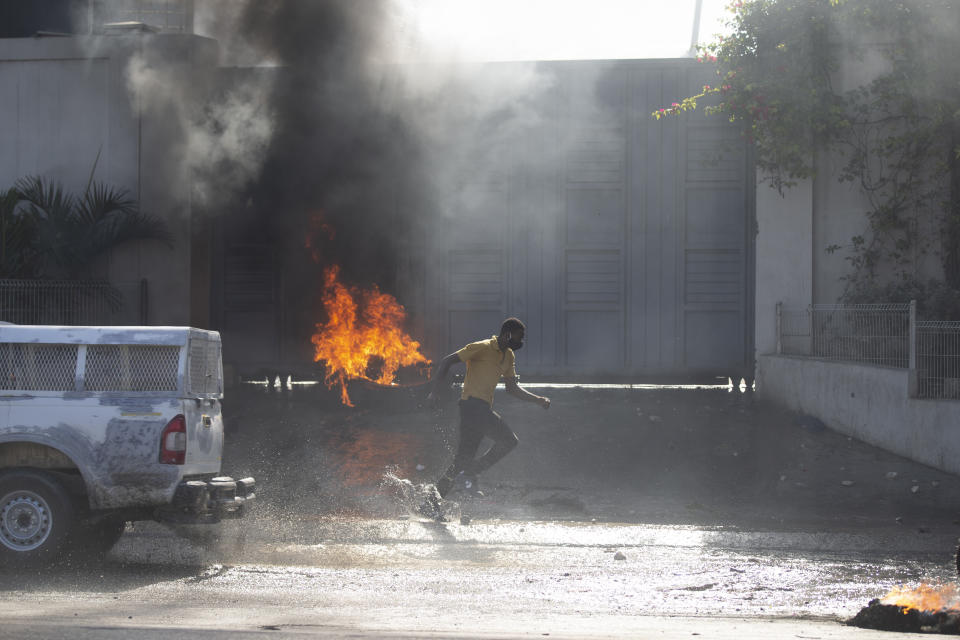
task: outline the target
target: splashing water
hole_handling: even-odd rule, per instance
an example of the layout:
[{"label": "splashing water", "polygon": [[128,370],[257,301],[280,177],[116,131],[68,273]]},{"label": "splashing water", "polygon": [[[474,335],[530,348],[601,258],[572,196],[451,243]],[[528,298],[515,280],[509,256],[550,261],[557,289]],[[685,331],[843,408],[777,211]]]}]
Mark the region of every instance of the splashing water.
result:
[{"label": "splashing water", "polygon": [[459,521],[461,516],[459,504],[455,502],[442,499],[435,485],[431,483],[414,483],[408,479],[397,476],[395,467],[384,472],[379,486],[394,497],[398,503],[406,509],[410,515],[419,518],[424,517],[417,511],[429,498],[440,502],[441,514],[449,521]]}]

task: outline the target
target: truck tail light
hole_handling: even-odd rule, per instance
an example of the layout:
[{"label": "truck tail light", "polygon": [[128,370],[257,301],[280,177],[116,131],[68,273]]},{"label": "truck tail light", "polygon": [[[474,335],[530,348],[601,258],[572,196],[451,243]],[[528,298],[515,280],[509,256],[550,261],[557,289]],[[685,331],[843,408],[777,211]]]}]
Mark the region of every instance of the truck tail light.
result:
[{"label": "truck tail light", "polygon": [[170,420],[163,430],[161,436],[161,443],[159,460],[161,464],[183,465],[185,461],[186,446],[187,444],[186,421],[183,415],[179,414]]}]

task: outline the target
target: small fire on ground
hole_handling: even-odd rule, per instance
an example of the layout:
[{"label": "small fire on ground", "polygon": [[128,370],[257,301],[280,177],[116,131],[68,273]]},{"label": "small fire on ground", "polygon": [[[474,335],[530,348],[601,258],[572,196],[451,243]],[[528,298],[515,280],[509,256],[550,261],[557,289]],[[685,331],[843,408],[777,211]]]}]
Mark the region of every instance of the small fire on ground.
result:
[{"label": "small fire on ground", "polygon": [[393,296],[379,291],[375,286],[368,290],[348,286],[339,281],[339,266],[325,268],[322,301],[327,317],[326,323],[316,325],[317,330],[311,338],[314,348],[314,362],[324,361],[326,368],[325,382],[330,389],[339,384],[341,391],[341,401],[348,406],[353,406],[346,385],[350,379],[364,379],[384,385],[392,384],[398,370],[405,366],[431,363],[420,352],[420,343],[412,339],[402,328],[406,317],[405,309]]},{"label": "small fire on ground", "polygon": [[895,588],[882,598],[873,600],[847,623],[853,626],[882,630],[917,633],[922,632],[960,635],[960,593],[956,584],[944,584],[942,585],[921,585],[915,588],[899,587]]}]

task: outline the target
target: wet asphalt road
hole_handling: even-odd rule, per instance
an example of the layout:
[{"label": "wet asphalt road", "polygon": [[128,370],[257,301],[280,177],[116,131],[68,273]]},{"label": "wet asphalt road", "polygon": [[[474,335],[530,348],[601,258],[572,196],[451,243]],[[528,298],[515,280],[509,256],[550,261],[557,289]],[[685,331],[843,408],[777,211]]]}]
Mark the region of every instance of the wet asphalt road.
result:
[{"label": "wet asphalt road", "polygon": [[929,535],[922,540],[890,530],[849,533],[755,532],[684,526],[625,525],[567,522],[476,521],[469,525],[432,523],[408,519],[353,519],[340,517],[299,522],[295,542],[271,539],[265,527],[244,535],[231,525],[218,542],[190,540],[156,524],[130,528],[104,563],[62,567],[33,575],[4,573],[0,580],[0,638],[238,637],[239,632],[263,637],[421,637],[694,637],[892,637],[890,633],[865,631],[841,625],[874,597],[882,596],[894,585],[953,580],[948,535]]},{"label": "wet asphalt road", "polygon": [[896,585],[955,581],[954,554],[959,530],[960,479],[891,455],[735,394],[717,390],[648,392],[551,390],[552,410],[497,401],[520,436],[521,447],[482,479],[483,496],[459,497],[459,511],[473,520],[462,525],[453,505],[449,524],[413,519],[380,482],[387,467],[419,483],[431,480],[449,461],[454,422],[449,411],[431,414],[402,398],[345,409],[320,396],[235,394],[245,401],[227,405],[228,417],[244,427],[229,435],[225,472],[258,477],[258,507],[250,519],[225,524],[214,537],[208,528],[171,529],[154,523],[135,523],[105,560],[27,573],[0,568],[0,638],[570,637],[735,638],[890,638],[899,635],[844,626],[842,622]]}]

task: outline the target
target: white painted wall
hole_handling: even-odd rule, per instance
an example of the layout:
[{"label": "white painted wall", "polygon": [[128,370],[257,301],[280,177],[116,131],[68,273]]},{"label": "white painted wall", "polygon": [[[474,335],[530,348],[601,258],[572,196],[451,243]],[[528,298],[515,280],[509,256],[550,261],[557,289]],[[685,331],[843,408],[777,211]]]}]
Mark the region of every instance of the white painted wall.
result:
[{"label": "white painted wall", "polygon": [[[834,429],[893,452],[953,473],[960,473],[960,402],[910,399],[908,393],[909,371],[776,355],[776,304],[781,301],[786,308],[801,309],[812,303],[835,303],[845,290],[844,275],[848,273],[851,237],[868,233],[868,202],[857,184],[838,180],[845,159],[835,154],[820,154],[816,159],[816,177],[786,191],[782,197],[758,179],[757,195],[756,290],[756,381],[758,395],[794,410],[813,415]],[[877,45],[868,41],[864,58],[844,58],[835,78],[837,86],[848,89],[868,82],[886,67]],[[926,255],[916,254],[917,274],[922,279],[943,275],[936,251]],[[936,245],[938,229],[928,223],[919,229]],[[829,245],[841,245],[840,251],[826,253]]]},{"label": "white painted wall", "polygon": [[137,291],[135,283],[147,278],[150,292],[148,324],[188,325],[191,317],[191,179],[187,169],[185,135],[175,109],[182,105],[149,103],[128,82],[132,62],[139,59],[150,68],[163,70],[157,77],[169,84],[169,95],[203,95],[204,84],[193,82],[200,71],[216,69],[217,43],[197,36],[131,34],[115,36],[0,39],[0,179],[0,188],[10,187],[17,179],[29,175],[40,175],[61,181],[67,190],[81,192],[92,172],[96,180],[127,189],[140,200],[141,210],[166,220],[175,240],[174,250],[155,242],[130,245],[114,252],[104,266],[103,276],[130,292]]},{"label": "white painted wall", "polygon": [[757,357],[758,391],[766,398],[799,412],[817,417],[831,428],[892,452],[951,473],[960,473],[960,401],[910,399],[907,393],[909,370],[828,361],[789,356],[764,355]]},{"label": "white painted wall", "polygon": [[782,302],[789,307],[804,308],[812,302],[813,288],[813,259],[812,252],[813,216],[813,184],[808,181],[785,191],[782,195],[762,181],[762,176],[758,176],[756,207],[758,233],[756,243],[756,316],[755,341],[757,354],[774,353],[776,349],[776,302]]},{"label": "white painted wall", "polygon": [[[756,383],[758,396],[799,412],[815,416],[831,428],[897,454],[952,473],[960,473],[960,402],[953,400],[919,400],[908,397],[909,370],[776,355],[776,304],[781,301],[786,308],[801,309],[812,303],[835,303],[844,286],[840,278],[847,270],[844,251],[829,256],[824,249],[830,243],[844,244],[852,234],[861,233],[866,224],[861,197],[847,185],[836,182],[834,171],[827,170],[815,181],[808,181],[786,191],[783,197],[764,184],[758,184],[757,199],[758,234],[756,248]],[[834,169],[836,162],[820,160],[820,169]]]},{"label": "white painted wall", "polygon": [[59,180],[70,190],[81,189],[90,175],[99,149],[101,155],[95,178],[134,189],[137,185],[137,122],[130,109],[120,77],[124,60],[117,54],[89,58],[85,51],[82,38],[0,39],[0,116],[4,125],[0,130],[0,184],[7,186],[21,176],[38,174]]}]

